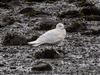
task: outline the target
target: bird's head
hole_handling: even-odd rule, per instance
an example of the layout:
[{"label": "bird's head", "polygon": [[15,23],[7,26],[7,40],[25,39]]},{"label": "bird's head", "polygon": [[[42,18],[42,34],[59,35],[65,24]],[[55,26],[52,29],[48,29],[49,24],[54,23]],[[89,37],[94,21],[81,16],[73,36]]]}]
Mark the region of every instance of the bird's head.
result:
[{"label": "bird's head", "polygon": [[56,29],[64,29],[64,24],[60,23],[59,22],[56,26]]}]

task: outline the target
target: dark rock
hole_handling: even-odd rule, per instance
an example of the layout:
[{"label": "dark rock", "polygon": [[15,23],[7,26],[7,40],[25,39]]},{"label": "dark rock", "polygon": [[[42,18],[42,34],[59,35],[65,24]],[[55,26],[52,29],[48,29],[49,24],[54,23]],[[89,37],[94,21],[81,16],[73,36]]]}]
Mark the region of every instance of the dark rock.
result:
[{"label": "dark rock", "polygon": [[35,71],[51,71],[52,70],[52,66],[49,64],[44,62],[40,62],[36,64],[32,67],[32,69],[30,70]]},{"label": "dark rock", "polygon": [[59,0],[26,0],[24,1],[31,2],[45,2],[43,1],[48,2],[54,2]]},{"label": "dark rock", "polygon": [[0,24],[0,28],[4,27],[6,25]]},{"label": "dark rock", "polygon": [[26,7],[28,8],[25,8],[19,11],[21,12],[18,13],[23,14],[28,13],[33,11],[34,9],[30,7]]},{"label": "dark rock", "polygon": [[16,69],[16,67],[15,66],[11,66],[10,69]]},{"label": "dark rock", "polygon": [[10,25],[14,23],[15,21],[13,17],[5,17],[4,19],[3,17],[3,22],[6,22],[6,24]]},{"label": "dark rock", "polygon": [[7,58],[10,56],[6,54],[2,57]]},{"label": "dark rock", "polygon": [[0,27],[4,27],[8,25],[12,25],[15,21],[16,20],[12,17],[7,17],[9,16],[5,17],[2,19],[2,24],[1,22]]},{"label": "dark rock", "polygon": [[60,1],[58,0],[46,0],[46,2],[51,3],[55,2],[56,1]]},{"label": "dark rock", "polygon": [[32,58],[32,56],[28,56],[25,58]]},{"label": "dark rock", "polygon": [[69,4],[70,3],[76,2],[76,0],[68,0]]},{"label": "dark rock", "polygon": [[6,64],[0,63],[0,67],[4,67],[5,65]]},{"label": "dark rock", "polygon": [[29,16],[31,17],[41,15],[39,14],[46,15],[50,15],[41,11],[37,11],[30,7],[27,7],[23,9],[18,13],[22,14],[26,14],[24,15]]},{"label": "dark rock", "polygon": [[73,22],[71,26],[67,27],[66,30],[68,32],[76,32],[83,31],[87,29],[86,25],[88,24],[84,23],[78,22]]},{"label": "dark rock", "polygon": [[0,2],[4,3],[8,3],[12,1],[13,0],[0,0]]},{"label": "dark rock", "polygon": [[100,34],[100,29],[96,30],[91,29],[91,30],[86,31],[81,33],[81,35],[85,35],[90,36],[91,35],[95,35],[99,36]]},{"label": "dark rock", "polygon": [[0,8],[7,9],[11,8],[11,6],[7,5],[9,4],[3,3],[0,2]]},{"label": "dark rock", "polygon": [[96,15],[92,15],[90,16],[84,16],[83,18],[88,21],[100,21],[100,16]]},{"label": "dark rock", "polygon": [[24,1],[31,2],[42,2],[47,0],[26,0]]},{"label": "dark rock", "polygon": [[37,23],[34,29],[37,30],[49,30],[53,28],[55,28],[55,27],[57,23],[57,21],[51,19],[45,18],[44,20],[44,18],[39,22]]},{"label": "dark rock", "polygon": [[78,2],[77,1],[76,6],[81,7],[93,7],[95,5],[93,3],[89,2]]},{"label": "dark rock", "polygon": [[21,0],[13,0],[8,4],[11,5],[14,9],[14,7],[19,6],[21,6]]},{"label": "dark rock", "polygon": [[12,33],[7,33],[3,40],[2,44],[5,45],[9,45],[7,46],[14,45],[27,45],[27,39],[26,38],[16,34],[17,33],[14,33],[10,34]]},{"label": "dark rock", "polygon": [[78,2],[86,2],[86,0],[68,0],[69,3]]},{"label": "dark rock", "polygon": [[30,39],[26,39],[29,41],[27,42],[34,41],[40,36],[34,35],[36,36],[32,36]]},{"label": "dark rock", "polygon": [[81,16],[79,12],[76,10],[70,10],[66,12],[62,12],[62,13],[58,15],[58,17],[63,18],[67,17],[68,18],[73,18],[80,17]]},{"label": "dark rock", "polygon": [[35,52],[34,55],[35,58],[39,59],[43,58],[41,59],[52,59],[61,58],[61,56],[60,52],[52,48],[50,49],[46,49],[42,51],[42,50]]},{"label": "dark rock", "polygon": [[80,12],[84,15],[100,15],[100,9],[96,7],[84,7]]}]

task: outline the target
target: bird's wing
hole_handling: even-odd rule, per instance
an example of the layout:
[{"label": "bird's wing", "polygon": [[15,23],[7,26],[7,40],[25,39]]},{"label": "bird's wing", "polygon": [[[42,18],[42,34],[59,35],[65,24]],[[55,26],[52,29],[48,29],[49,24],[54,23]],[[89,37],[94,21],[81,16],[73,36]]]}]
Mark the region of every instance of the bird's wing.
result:
[{"label": "bird's wing", "polygon": [[59,35],[61,34],[55,29],[48,31],[42,35],[37,39],[37,41],[45,43],[52,43],[60,41]]}]

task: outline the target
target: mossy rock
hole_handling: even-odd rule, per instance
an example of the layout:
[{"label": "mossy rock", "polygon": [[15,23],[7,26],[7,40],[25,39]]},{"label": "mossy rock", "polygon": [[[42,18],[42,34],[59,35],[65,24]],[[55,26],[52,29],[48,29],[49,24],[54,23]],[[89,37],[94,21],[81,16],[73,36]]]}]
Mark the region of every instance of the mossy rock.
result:
[{"label": "mossy rock", "polygon": [[59,0],[24,0],[27,2],[47,2],[51,3]]},{"label": "mossy rock", "polygon": [[7,16],[3,18],[2,19],[2,23],[1,21],[0,27],[4,27],[10,25],[12,25],[15,21],[15,19],[13,17]]},{"label": "mossy rock", "polygon": [[96,7],[84,7],[84,9],[83,7],[81,11],[80,11],[84,16],[87,15],[100,15],[100,9]]},{"label": "mossy rock", "polygon": [[81,33],[81,35],[84,35],[89,36],[94,35],[99,36],[100,34],[100,29],[96,30],[91,29],[91,30],[86,31]]},{"label": "mossy rock", "polygon": [[86,27],[87,24],[86,23],[78,22],[72,22],[72,25],[66,28],[66,31],[69,32],[76,32],[83,31],[87,29],[87,25]]},{"label": "mossy rock", "polygon": [[0,2],[4,3],[8,3],[14,0],[0,0]]},{"label": "mossy rock", "polygon": [[27,7],[25,8],[19,11],[21,12],[18,13],[22,14],[26,14],[24,15],[32,17],[34,16],[37,16],[41,14],[44,15],[48,15],[48,14],[41,11],[37,11],[33,9],[35,8]]},{"label": "mossy rock", "polygon": [[[36,59],[56,59],[56,58],[61,58],[61,55],[59,55],[60,53],[59,53],[60,52],[60,50],[56,50],[52,48],[49,49],[49,48],[47,48],[37,51],[33,54]],[[59,54],[58,54],[59,53]]]},{"label": "mossy rock", "polygon": [[58,22],[54,20],[46,18],[44,20],[44,18],[38,23],[37,23],[34,29],[37,30],[50,30],[56,27],[56,25]]},{"label": "mossy rock", "polygon": [[63,18],[73,18],[80,17],[82,15],[78,12],[80,11],[74,10],[70,10],[66,12],[62,12],[62,13],[58,15],[58,17]]},{"label": "mossy rock", "polygon": [[12,7],[8,5],[9,4],[4,3],[0,3],[0,8],[6,9],[10,9]]},{"label": "mossy rock", "polygon": [[21,45],[27,45],[27,39],[26,38],[21,36],[16,33],[7,33],[3,39],[2,45],[8,46]]},{"label": "mossy rock", "polygon": [[86,2],[86,0],[68,0],[69,3],[78,2]]},{"label": "mossy rock", "polygon": [[22,11],[21,9],[19,13],[22,14],[28,13],[34,11],[34,9],[30,7],[25,7],[27,8],[23,8]]},{"label": "mossy rock", "polygon": [[52,3],[60,0],[48,0],[45,2]]},{"label": "mossy rock", "polygon": [[83,18],[88,21],[100,21],[100,16],[96,15],[91,15],[89,16],[84,16]]},{"label": "mossy rock", "polygon": [[16,20],[12,17],[9,16],[5,17],[4,17],[2,21],[6,23],[8,25],[10,25],[14,23],[15,21]]},{"label": "mossy rock", "polygon": [[5,65],[6,64],[0,63],[0,67],[4,67]]},{"label": "mossy rock", "polygon": [[78,7],[91,7],[96,6],[91,2],[77,2],[76,5]]},{"label": "mossy rock", "polygon": [[47,0],[24,0],[27,2],[42,2]]},{"label": "mossy rock", "polygon": [[33,41],[34,41],[40,36],[37,35],[32,36],[30,39],[27,39],[28,42]]},{"label": "mossy rock", "polygon": [[38,62],[34,64],[31,70],[34,71],[52,71],[52,66],[48,63],[42,62]]}]

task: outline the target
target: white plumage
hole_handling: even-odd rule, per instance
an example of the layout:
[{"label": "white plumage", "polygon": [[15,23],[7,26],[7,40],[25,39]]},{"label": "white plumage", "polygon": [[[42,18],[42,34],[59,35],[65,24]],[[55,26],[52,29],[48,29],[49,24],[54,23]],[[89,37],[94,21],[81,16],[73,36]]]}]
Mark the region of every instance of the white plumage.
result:
[{"label": "white plumage", "polygon": [[56,26],[56,28],[48,31],[42,35],[36,40],[31,42],[28,42],[28,44],[32,44],[34,46],[38,46],[42,44],[49,43],[47,44],[52,44],[58,42],[62,42],[64,39],[66,35],[66,30],[64,29],[64,25],[62,23],[58,23]]}]

